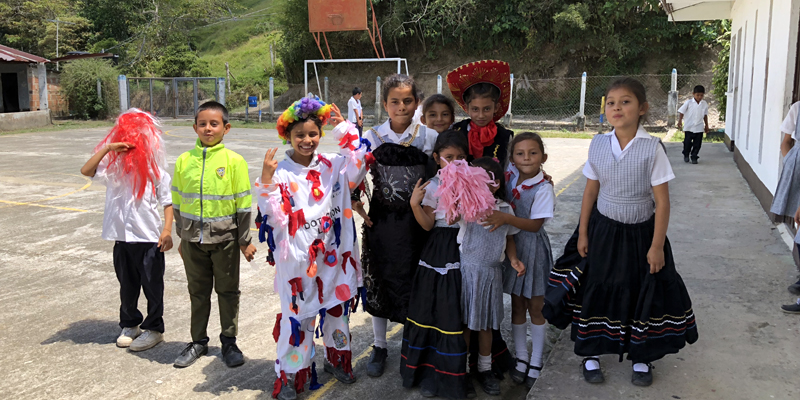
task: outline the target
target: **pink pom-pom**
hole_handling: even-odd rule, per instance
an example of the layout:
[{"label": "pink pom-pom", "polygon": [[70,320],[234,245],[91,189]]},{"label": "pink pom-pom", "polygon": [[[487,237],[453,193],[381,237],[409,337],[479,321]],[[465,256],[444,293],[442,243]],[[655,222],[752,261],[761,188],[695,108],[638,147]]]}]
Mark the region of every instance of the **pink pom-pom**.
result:
[{"label": "pink pom-pom", "polygon": [[488,186],[494,183],[484,168],[469,166],[467,162],[462,160],[456,160],[442,168],[438,173],[440,183],[435,194],[438,198],[438,204],[436,211],[445,213],[446,220],[453,221],[459,216],[466,222],[476,222],[484,219],[491,213],[495,204],[495,199]]}]

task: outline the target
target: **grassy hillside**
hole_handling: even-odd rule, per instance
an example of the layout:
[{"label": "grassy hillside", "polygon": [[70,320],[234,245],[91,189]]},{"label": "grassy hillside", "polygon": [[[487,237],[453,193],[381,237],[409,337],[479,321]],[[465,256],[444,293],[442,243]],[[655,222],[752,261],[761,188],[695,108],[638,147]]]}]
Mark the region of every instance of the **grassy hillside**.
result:
[{"label": "grassy hillside", "polygon": [[232,11],[236,18],[197,29],[192,34],[194,40],[193,44],[201,55],[215,55],[234,48],[247,42],[251,37],[271,31],[275,28],[274,19],[274,13],[276,13],[275,0],[238,0],[243,8]]}]

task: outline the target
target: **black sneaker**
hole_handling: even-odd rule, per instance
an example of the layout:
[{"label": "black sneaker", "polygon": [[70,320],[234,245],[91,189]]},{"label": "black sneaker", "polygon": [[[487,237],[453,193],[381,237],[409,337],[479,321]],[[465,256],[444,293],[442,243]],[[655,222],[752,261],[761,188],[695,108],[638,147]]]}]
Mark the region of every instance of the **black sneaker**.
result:
[{"label": "black sneaker", "polygon": [[337,367],[335,367],[325,359],[324,364],[324,371],[329,373],[333,375],[339,381],[345,384],[351,384],[357,382],[355,377],[352,373],[345,373],[341,364]]},{"label": "black sneaker", "polygon": [[646,387],[651,385],[653,380],[652,369],[654,368],[651,363],[647,363],[648,368],[648,372],[641,372],[633,371],[631,381],[634,385]]},{"label": "black sneaker", "polygon": [[369,361],[367,365],[367,375],[371,377],[380,377],[384,373],[385,365],[386,360],[388,356],[388,350],[385,348],[381,348],[373,345],[372,352]]},{"label": "black sneaker", "polygon": [[223,360],[227,367],[232,368],[240,366],[245,362],[244,358],[242,353],[238,347],[235,343],[230,343],[228,344],[223,344],[222,349],[222,356]]},{"label": "black sneaker", "polygon": [[419,389],[421,395],[426,398],[431,398],[436,397],[436,393],[432,390],[425,387],[420,387],[420,391]]},{"label": "black sneaker", "polygon": [[692,159],[691,162],[693,164],[698,164],[698,159]]},{"label": "black sneaker", "polygon": [[465,390],[465,394],[466,398],[470,399],[478,397],[473,383],[471,373],[466,376]]},{"label": "black sneaker", "polygon": [[287,380],[287,384],[285,385],[281,382],[282,387],[277,397],[278,400],[294,400],[298,397],[295,389],[293,380]]},{"label": "black sneaker", "polygon": [[187,346],[180,354],[178,358],[174,361],[174,367],[179,368],[183,368],[187,367],[191,365],[200,357],[208,353],[208,348],[207,344],[200,342],[190,342]]},{"label": "black sneaker", "polygon": [[685,156],[684,159],[685,162],[688,163],[690,162],[690,158],[687,156]]},{"label": "black sneaker", "polygon": [[509,371],[511,378],[515,383],[520,384],[525,383],[527,375],[529,371],[530,367],[528,363],[520,359],[516,359],[517,365],[521,364],[525,367],[525,371],[519,371],[516,366]]},{"label": "black sneaker", "polygon": [[599,358],[595,357],[585,357],[582,362],[582,371],[585,381],[589,383],[596,384],[604,382],[604,376],[601,368],[594,370],[588,370],[586,367],[586,361],[593,360],[599,362]]},{"label": "black sneaker", "polygon": [[781,306],[781,310],[786,313],[793,314],[800,314],[800,298],[798,298],[795,304],[793,304],[785,305]]},{"label": "black sneaker", "polygon": [[500,384],[494,373],[490,369],[489,371],[485,371],[477,373],[477,378],[482,387],[483,391],[488,394],[493,396],[497,396],[501,394],[500,388]]},{"label": "black sneaker", "polygon": [[792,294],[796,295],[800,295],[800,279],[799,281],[793,284],[788,287],[788,291]]}]

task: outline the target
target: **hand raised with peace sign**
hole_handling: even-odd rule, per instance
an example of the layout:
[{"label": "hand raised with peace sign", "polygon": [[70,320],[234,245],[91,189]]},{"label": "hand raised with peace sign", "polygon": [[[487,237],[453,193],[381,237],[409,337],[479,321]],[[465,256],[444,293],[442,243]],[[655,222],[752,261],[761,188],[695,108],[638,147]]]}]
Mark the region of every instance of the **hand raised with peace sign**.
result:
[{"label": "hand raised with peace sign", "polygon": [[410,200],[410,206],[416,206],[420,205],[426,193],[426,189],[425,188],[429,185],[430,181],[426,182],[427,183],[421,184],[423,179],[419,179],[415,185]]},{"label": "hand raised with peace sign", "polygon": [[278,150],[277,146],[276,148],[271,149],[267,150],[263,163],[261,179],[261,183],[264,185],[268,185],[272,184],[272,179],[276,170],[278,165],[278,161],[274,159],[275,156]]}]

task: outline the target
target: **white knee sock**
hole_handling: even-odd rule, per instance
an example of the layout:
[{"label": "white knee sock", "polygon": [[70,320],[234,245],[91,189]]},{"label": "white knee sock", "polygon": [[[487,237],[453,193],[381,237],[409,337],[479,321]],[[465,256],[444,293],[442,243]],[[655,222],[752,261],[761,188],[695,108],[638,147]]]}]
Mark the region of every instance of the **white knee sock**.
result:
[{"label": "white knee sock", "polygon": [[478,359],[478,371],[481,372],[487,371],[491,370],[491,366],[492,360],[491,355],[487,356],[483,356],[479,354]]},{"label": "white knee sock", "polygon": [[532,367],[542,367],[542,356],[546,335],[546,324],[537,325],[530,323],[529,327],[532,344],[530,363],[531,368],[529,372],[528,376],[534,378],[538,378],[540,372]]},{"label": "white knee sock", "polygon": [[384,318],[372,317],[373,328],[374,338],[374,345],[377,347],[386,349],[388,347],[386,335],[387,335],[387,328],[388,320]]},{"label": "white knee sock", "polygon": [[647,372],[649,371],[649,367],[647,364],[643,363],[636,363],[634,364],[633,365],[633,370],[636,372]]},{"label": "white knee sock", "polygon": [[[515,353],[516,358],[525,362],[528,362],[529,356],[527,345],[527,322],[519,325],[512,323],[512,333],[514,341]],[[517,371],[524,373],[528,367],[515,361]]]}]

